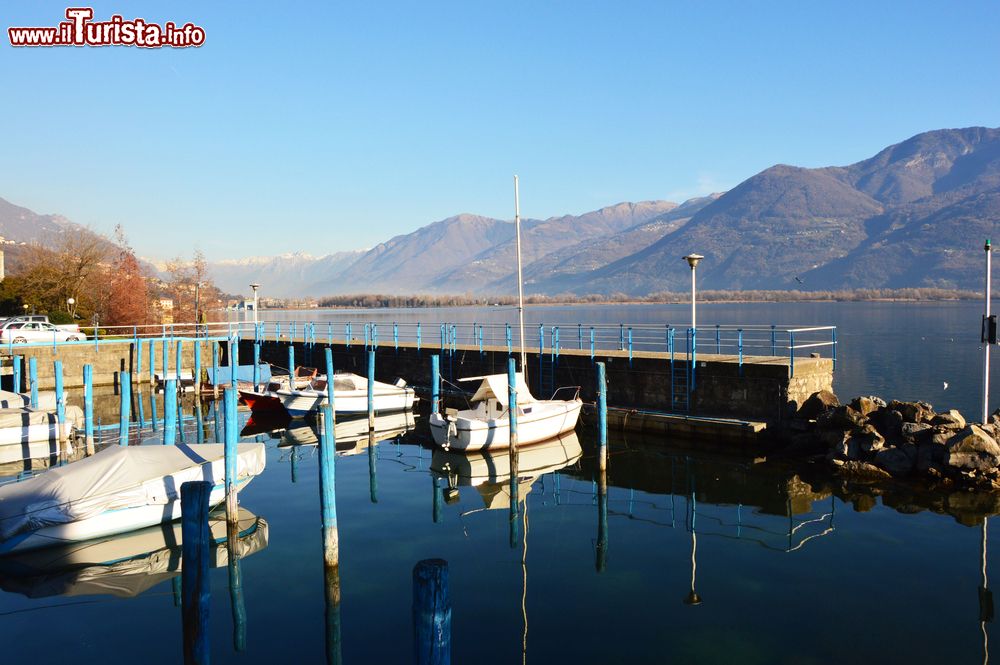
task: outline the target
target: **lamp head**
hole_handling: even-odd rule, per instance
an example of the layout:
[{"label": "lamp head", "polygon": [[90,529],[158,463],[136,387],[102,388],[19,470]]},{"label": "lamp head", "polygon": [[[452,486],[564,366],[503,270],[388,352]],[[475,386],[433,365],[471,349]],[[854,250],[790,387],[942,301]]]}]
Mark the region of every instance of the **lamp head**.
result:
[{"label": "lamp head", "polygon": [[249,286],[256,292],[260,285],[259,283],[251,283]]},{"label": "lamp head", "polygon": [[704,256],[697,254],[692,253],[682,258],[688,262],[692,270],[694,270],[699,262],[704,258]]}]

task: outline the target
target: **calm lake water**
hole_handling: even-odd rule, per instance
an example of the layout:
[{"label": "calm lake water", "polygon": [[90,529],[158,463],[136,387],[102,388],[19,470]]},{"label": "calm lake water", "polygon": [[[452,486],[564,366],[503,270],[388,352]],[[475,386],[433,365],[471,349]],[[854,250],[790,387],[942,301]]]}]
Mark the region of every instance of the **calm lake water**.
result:
[{"label": "calm lake water", "polygon": [[[676,442],[612,435],[607,494],[607,530],[600,529],[593,432],[583,424],[574,438],[521,454],[520,493],[525,505],[512,548],[504,459],[464,459],[432,452],[423,419],[379,418],[385,439],[371,449],[346,428],[338,432],[337,493],[341,555],[341,650],[343,663],[413,663],[412,569],[420,559],[444,558],[450,570],[452,662],[699,663],[983,662],[986,639],[999,637],[993,624],[980,622],[979,588],[983,583],[983,516],[1000,511],[1000,501],[981,495],[923,496],[905,487],[889,491],[843,485],[814,468],[789,466]],[[251,423],[243,440],[266,442],[268,468],[240,494],[241,507],[265,521],[241,563],[246,620],[246,651],[236,653],[226,567],[212,569],[211,652],[213,663],[323,662],[327,651],[316,448],[308,424]],[[150,564],[68,570],[52,564],[30,575],[0,571],[0,633],[8,662],[178,663],[182,654],[181,614],[173,599],[176,558],[142,555],[132,542],[122,544],[120,558]],[[845,399],[861,393],[924,400],[976,416],[980,398],[979,304],[840,303],[836,304],[702,305],[698,317],[703,324],[837,325],[840,345],[835,389]],[[583,323],[685,323],[685,306],[530,307],[528,321],[568,326]],[[500,322],[516,317],[508,308],[358,313],[355,321]],[[201,433],[210,440],[217,436],[214,406],[204,405]],[[198,439],[193,402],[185,401],[187,441]],[[149,445],[160,435],[148,430],[152,407],[148,391],[142,394]],[[339,311],[312,316],[343,321],[354,314]],[[987,548],[986,579],[1000,562]],[[688,603],[693,585],[701,603]]]}]

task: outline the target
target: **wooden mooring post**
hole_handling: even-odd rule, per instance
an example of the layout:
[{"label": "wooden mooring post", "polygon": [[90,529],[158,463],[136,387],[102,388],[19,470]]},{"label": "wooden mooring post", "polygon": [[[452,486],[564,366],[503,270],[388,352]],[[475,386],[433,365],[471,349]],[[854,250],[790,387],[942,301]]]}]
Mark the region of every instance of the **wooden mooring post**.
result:
[{"label": "wooden mooring post", "polygon": [[597,362],[597,387],[598,409],[598,469],[603,472],[607,467],[607,392],[605,366],[604,362]]},{"label": "wooden mooring post", "polygon": [[12,358],[12,392],[21,393],[23,389],[22,386],[22,356],[18,355],[14,355]]},{"label": "wooden mooring post", "polygon": [[39,405],[39,394],[37,366],[37,358],[33,356],[29,358],[28,367],[29,371],[30,403],[32,409],[37,409]]},{"label": "wooden mooring post", "polygon": [[605,572],[607,565],[608,539],[608,507],[607,484],[607,474],[605,470],[599,470],[597,479],[598,531],[595,554],[595,568],[598,573]]},{"label": "wooden mooring post", "polygon": [[236,524],[238,520],[238,504],[237,500],[238,484],[237,473],[238,469],[237,460],[238,450],[237,445],[239,434],[237,427],[237,401],[236,390],[232,387],[227,387],[224,396],[225,422],[225,479],[227,524]]},{"label": "wooden mooring post", "polygon": [[94,412],[93,389],[93,367],[89,364],[85,364],[83,368],[84,400],[85,451],[88,456],[94,454],[94,446],[95,442],[94,435]]},{"label": "wooden mooring post", "polygon": [[120,404],[119,415],[120,419],[119,428],[119,445],[124,446],[129,445],[130,416],[131,400],[131,380],[129,372],[119,372],[119,382]]},{"label": "wooden mooring post", "polygon": [[164,412],[163,445],[175,445],[176,441],[177,425],[177,382],[173,379],[169,379],[164,382]]},{"label": "wooden mooring post", "polygon": [[414,662],[418,665],[451,665],[451,607],[449,591],[449,570],[447,561],[440,559],[420,560],[415,566],[412,573],[413,589]]},{"label": "wooden mooring post", "polygon": [[436,354],[431,356],[431,413],[440,413],[440,356]]},{"label": "wooden mooring post", "polygon": [[208,665],[210,658],[209,631],[210,593],[209,566],[209,550],[210,536],[208,522],[208,508],[212,484],[205,481],[185,482],[181,487],[182,521],[182,593],[183,648],[185,665]]},{"label": "wooden mooring post", "polygon": [[518,449],[517,415],[516,360],[512,355],[508,360],[508,393],[509,433],[509,456],[510,478],[509,486],[510,504],[509,517],[510,547],[514,549],[518,545],[519,519]]}]

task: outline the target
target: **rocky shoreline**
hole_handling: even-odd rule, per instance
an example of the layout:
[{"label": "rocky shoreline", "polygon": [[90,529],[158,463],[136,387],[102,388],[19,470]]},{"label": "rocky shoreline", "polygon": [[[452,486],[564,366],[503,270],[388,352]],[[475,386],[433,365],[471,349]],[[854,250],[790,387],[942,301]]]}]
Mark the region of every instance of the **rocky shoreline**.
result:
[{"label": "rocky shoreline", "polygon": [[937,413],[929,403],[888,401],[872,396],[858,397],[843,405],[832,392],[822,391],[811,396],[798,411],[793,434],[789,437],[785,453],[807,454],[827,463],[836,474],[853,480],[874,481],[893,479],[914,479],[948,490],[960,488],[1000,490],[1000,410],[994,413],[988,423],[969,423],[956,409]]}]

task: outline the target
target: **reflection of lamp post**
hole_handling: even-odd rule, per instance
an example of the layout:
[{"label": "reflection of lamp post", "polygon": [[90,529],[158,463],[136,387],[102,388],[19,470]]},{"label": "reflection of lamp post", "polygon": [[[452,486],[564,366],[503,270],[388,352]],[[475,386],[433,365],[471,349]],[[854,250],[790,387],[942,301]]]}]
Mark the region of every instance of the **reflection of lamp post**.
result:
[{"label": "reflection of lamp post", "polygon": [[[690,523],[692,543],[691,554],[691,579],[690,590],[684,599],[685,604],[693,606],[700,605],[702,601],[701,597],[695,592],[696,580],[696,552],[697,548],[696,529],[696,498],[694,488],[694,476],[689,466],[688,472],[689,474],[689,489]],[[694,266],[692,263],[692,271]]]},{"label": "reflection of lamp post", "polygon": [[981,560],[982,584],[979,590],[979,616],[981,629],[983,636],[984,663],[988,663],[989,658],[988,645],[988,637],[986,623],[992,622],[994,617],[994,610],[992,592],[988,587],[988,582],[986,566],[987,544],[987,533],[988,517],[984,516],[981,533]]},{"label": "reflection of lamp post", "polygon": [[682,258],[687,261],[691,269],[691,326],[692,330],[696,329],[696,268],[698,264],[705,256],[692,253]]},{"label": "reflection of lamp post", "polygon": [[253,320],[256,329],[258,322],[258,290],[261,284],[257,283],[252,283],[249,285],[253,291]]}]

